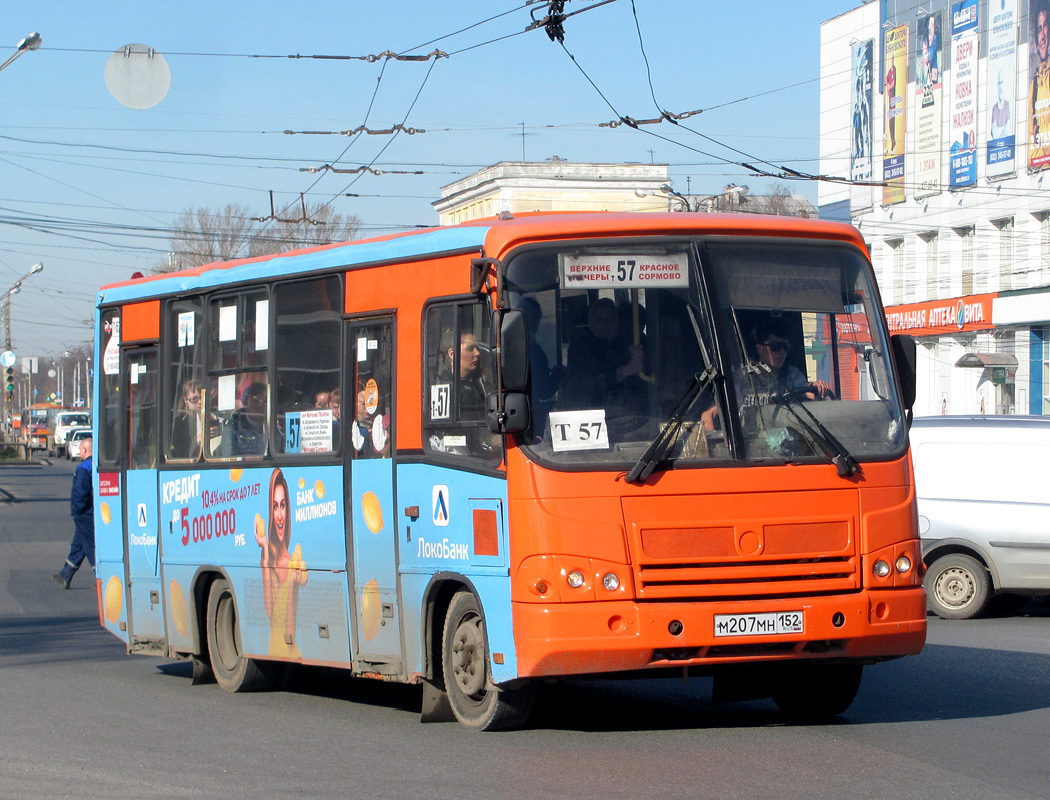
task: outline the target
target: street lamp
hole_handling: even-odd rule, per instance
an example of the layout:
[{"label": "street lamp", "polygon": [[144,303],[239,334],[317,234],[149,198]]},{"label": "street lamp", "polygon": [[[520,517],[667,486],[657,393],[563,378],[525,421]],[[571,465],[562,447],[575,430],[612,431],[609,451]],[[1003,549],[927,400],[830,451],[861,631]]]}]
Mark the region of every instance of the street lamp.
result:
[{"label": "street lamp", "polygon": [[685,211],[687,212],[692,210],[690,202],[688,198],[675,190],[668,184],[664,184],[660,186],[660,191],[664,192],[669,195],[669,199],[672,197],[676,198],[683,206],[674,210],[678,211]]},{"label": "street lamp", "polygon": [[4,303],[3,310],[5,322],[4,325],[4,340],[5,350],[11,350],[11,338],[10,325],[11,321],[10,306],[10,299],[12,295],[19,293],[23,282],[31,276],[43,270],[44,267],[42,263],[37,263],[24,275],[17,280],[12,285],[0,298],[0,302]]},{"label": "street lamp", "polygon": [[34,31],[20,41],[16,47],[16,52],[0,65],[0,72],[12,63],[25,52],[38,50],[42,43],[42,39],[40,35]]}]

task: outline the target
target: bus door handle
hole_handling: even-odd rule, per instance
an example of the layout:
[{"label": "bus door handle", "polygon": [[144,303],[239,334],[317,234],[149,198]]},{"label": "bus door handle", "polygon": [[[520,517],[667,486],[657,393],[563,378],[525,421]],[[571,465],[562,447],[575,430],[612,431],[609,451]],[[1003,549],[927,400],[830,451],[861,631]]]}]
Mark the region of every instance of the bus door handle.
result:
[{"label": "bus door handle", "polygon": [[420,506],[416,505],[405,507],[404,512],[406,516],[410,518],[414,521],[418,519],[420,515],[419,507]]}]

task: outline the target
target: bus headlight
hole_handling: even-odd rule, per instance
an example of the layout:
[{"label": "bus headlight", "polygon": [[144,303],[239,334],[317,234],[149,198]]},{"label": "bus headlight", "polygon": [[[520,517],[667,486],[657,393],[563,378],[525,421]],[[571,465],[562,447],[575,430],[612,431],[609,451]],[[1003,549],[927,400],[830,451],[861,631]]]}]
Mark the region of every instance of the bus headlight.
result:
[{"label": "bus headlight", "polygon": [[909,572],[912,567],[912,560],[906,555],[901,555],[896,562],[896,568],[897,572],[903,575]]},{"label": "bus headlight", "polygon": [[880,559],[873,564],[873,573],[880,578],[886,578],[890,573],[891,569],[889,563],[884,560]]},{"label": "bus headlight", "polygon": [[567,584],[572,588],[580,588],[584,583],[584,575],[578,570],[574,570],[567,574]]},{"label": "bus headlight", "polygon": [[604,575],[602,581],[603,587],[608,591],[613,592],[619,589],[620,581],[617,575],[611,572]]}]

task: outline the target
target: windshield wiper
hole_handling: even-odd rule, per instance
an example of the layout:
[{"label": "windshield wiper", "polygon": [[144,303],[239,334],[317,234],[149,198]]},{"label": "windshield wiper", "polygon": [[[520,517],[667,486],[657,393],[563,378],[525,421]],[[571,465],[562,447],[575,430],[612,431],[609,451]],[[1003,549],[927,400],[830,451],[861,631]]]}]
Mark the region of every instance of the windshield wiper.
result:
[{"label": "windshield wiper", "polygon": [[660,432],[652,442],[625,478],[627,483],[642,483],[650,475],[669,448],[676,440],[680,431],[686,414],[707,384],[718,374],[714,368],[708,368],[702,373],[696,374],[689,386],[672,411]]},{"label": "windshield wiper", "polygon": [[[807,433],[813,441],[819,444],[833,464],[839,477],[847,477],[856,473],[860,468],[858,463],[848,450],[834,435],[830,433],[805,405],[796,392],[778,377],[777,382],[783,391],[772,399],[783,405],[792,415]],[[801,409],[809,419],[809,423],[797,412],[796,407]]]}]

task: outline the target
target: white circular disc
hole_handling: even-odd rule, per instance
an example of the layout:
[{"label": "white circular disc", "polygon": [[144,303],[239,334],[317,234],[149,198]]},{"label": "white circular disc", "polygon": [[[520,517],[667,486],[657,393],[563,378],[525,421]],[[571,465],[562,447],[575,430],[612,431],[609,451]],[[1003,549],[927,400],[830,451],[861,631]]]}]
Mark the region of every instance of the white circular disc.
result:
[{"label": "white circular disc", "polygon": [[115,99],[127,107],[138,109],[146,109],[155,106],[165,98],[170,88],[171,82],[170,70],[163,56],[146,45],[140,44],[130,44],[112,54],[107,62],[104,74],[106,86]]}]

